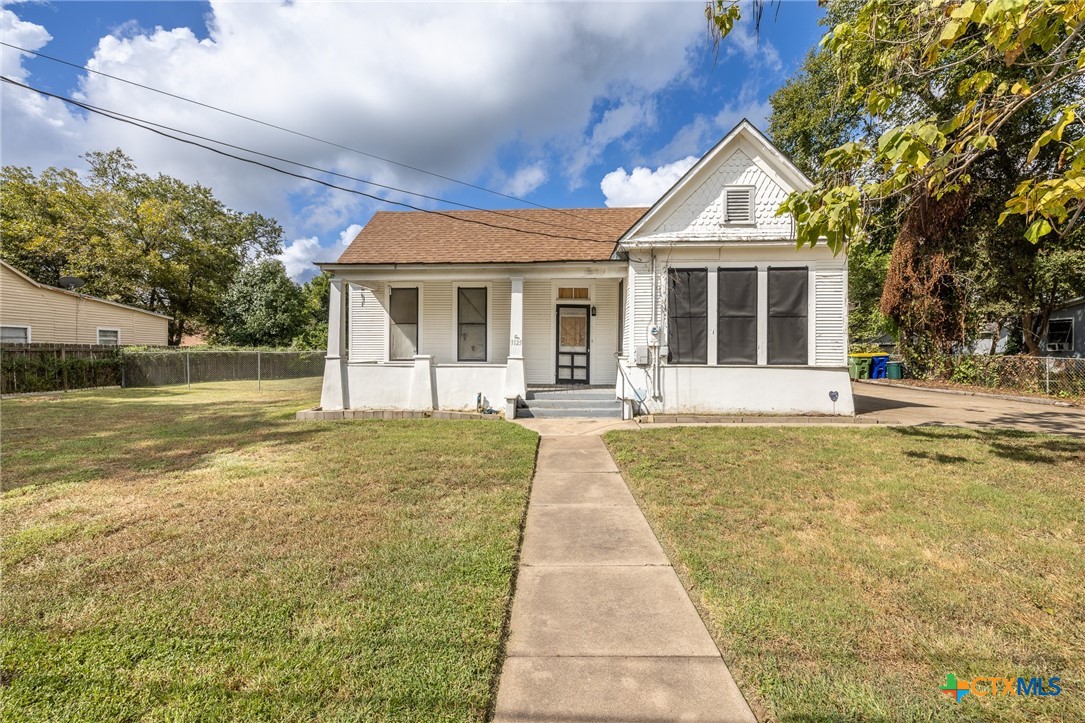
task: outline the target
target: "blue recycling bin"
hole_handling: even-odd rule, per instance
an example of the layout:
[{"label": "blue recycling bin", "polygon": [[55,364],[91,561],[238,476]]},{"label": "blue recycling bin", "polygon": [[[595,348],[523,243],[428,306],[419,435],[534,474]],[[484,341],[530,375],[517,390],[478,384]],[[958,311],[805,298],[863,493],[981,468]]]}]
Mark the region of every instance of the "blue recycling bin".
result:
[{"label": "blue recycling bin", "polygon": [[871,379],[886,379],[888,376],[888,367],[889,355],[876,355],[872,357],[870,376]]}]

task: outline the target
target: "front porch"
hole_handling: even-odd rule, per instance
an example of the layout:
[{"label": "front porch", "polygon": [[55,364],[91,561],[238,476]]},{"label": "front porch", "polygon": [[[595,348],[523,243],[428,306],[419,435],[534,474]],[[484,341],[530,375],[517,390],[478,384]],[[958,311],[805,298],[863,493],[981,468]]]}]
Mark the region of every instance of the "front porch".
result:
[{"label": "front porch", "polygon": [[322,400],[323,410],[499,410],[512,419],[533,391],[548,392],[562,388],[585,389],[613,400],[617,376],[625,266],[620,262],[597,262],[505,271],[476,268],[349,270],[331,280],[329,342]]}]

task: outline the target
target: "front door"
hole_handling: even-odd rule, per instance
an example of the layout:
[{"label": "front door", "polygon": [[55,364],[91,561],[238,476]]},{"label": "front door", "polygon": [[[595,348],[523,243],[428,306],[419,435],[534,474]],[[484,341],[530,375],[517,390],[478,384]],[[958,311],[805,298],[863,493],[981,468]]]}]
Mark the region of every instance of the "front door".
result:
[{"label": "front door", "polygon": [[589,384],[589,354],[590,325],[589,306],[576,306],[558,305],[557,310],[557,364],[556,383],[570,383]]}]

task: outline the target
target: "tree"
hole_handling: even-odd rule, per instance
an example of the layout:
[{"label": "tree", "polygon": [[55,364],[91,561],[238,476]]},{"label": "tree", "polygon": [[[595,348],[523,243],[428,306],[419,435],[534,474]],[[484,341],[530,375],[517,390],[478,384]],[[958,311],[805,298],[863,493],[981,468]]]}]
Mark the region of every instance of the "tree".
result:
[{"label": "tree", "polygon": [[[850,136],[823,151],[814,188],[791,195],[778,211],[795,215],[800,244],[825,241],[837,252],[896,228],[882,310],[894,319],[921,355],[947,351],[967,336],[971,301],[982,286],[969,279],[1010,271],[1006,233],[1033,246],[1036,259],[1077,259],[1077,227],[1085,202],[1085,127],[1079,117],[1085,69],[1085,3],[1054,0],[1024,0],[892,2],[888,0],[840,0],[828,3],[827,32],[820,51],[805,65],[806,87],[792,106],[809,105],[831,81],[834,108],[843,108],[842,125],[834,126],[815,112],[809,130],[793,129],[793,134],[831,143],[839,130]],[[724,36],[740,14],[737,2],[718,0],[709,13],[715,31]],[[1026,293],[1019,298],[1023,315],[1045,313]],[[989,269],[976,268],[975,259],[986,259]]]},{"label": "tree", "polygon": [[307,316],[306,300],[301,289],[287,276],[284,265],[276,259],[265,259],[243,267],[222,297],[220,317],[223,324],[214,336],[217,342],[241,346],[288,346],[303,329]]},{"label": "tree", "polygon": [[131,160],[119,149],[107,153],[93,152],[84,156],[90,167],[84,181],[74,170],[49,168],[36,178],[29,168],[4,167],[0,181],[4,201],[0,214],[0,230],[5,241],[0,256],[45,284],[56,284],[61,275],[74,275],[86,279],[85,292],[172,316],[169,339],[173,345],[196,326],[214,330],[221,297],[244,261],[280,251],[282,230],[274,220],[255,213],[241,213],[226,208],[208,188],[163,175],[153,177],[138,172]]},{"label": "tree", "polygon": [[302,286],[302,294],[304,298],[305,318],[305,325],[301,332],[294,340],[293,344],[297,349],[316,350],[323,350],[327,348],[328,326],[328,313],[330,293],[330,276],[326,273],[320,273]]}]

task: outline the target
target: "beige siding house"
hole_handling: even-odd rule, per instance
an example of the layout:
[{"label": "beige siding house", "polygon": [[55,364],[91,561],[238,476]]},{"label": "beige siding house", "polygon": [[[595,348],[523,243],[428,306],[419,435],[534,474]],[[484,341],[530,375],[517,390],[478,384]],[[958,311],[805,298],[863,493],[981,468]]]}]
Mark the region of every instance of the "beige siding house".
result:
[{"label": "beige siding house", "polygon": [[166,345],[168,341],[168,327],[169,317],[134,307],[42,284],[5,262],[0,261],[0,343],[51,343],[141,345]]}]

